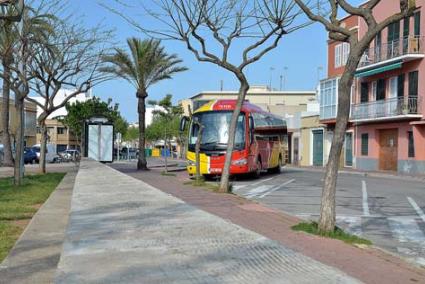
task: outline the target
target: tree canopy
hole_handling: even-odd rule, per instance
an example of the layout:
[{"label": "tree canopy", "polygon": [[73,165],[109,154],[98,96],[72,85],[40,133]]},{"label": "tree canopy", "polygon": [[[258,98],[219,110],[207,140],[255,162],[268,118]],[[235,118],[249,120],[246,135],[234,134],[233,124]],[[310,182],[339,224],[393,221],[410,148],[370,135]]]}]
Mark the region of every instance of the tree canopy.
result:
[{"label": "tree canopy", "polygon": [[114,124],[115,132],[118,132],[125,136],[128,127],[128,123],[121,115],[119,111],[119,106],[117,103],[113,104],[111,98],[107,102],[101,101],[99,98],[95,97],[91,99],[84,102],[69,103],[66,105],[67,115],[58,119],[66,126],[78,137],[82,136],[83,126],[85,121],[92,117],[104,117]]}]

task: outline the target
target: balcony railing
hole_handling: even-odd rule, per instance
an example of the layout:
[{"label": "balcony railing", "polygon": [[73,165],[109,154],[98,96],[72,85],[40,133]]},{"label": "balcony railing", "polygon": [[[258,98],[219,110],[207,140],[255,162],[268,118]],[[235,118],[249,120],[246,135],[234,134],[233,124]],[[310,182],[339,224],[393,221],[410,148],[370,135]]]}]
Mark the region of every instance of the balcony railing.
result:
[{"label": "balcony railing", "polygon": [[424,36],[409,36],[373,47],[366,50],[359,64],[359,67],[365,67],[373,64],[392,59],[405,55],[424,54]]},{"label": "balcony railing", "polygon": [[353,120],[360,120],[382,118],[388,118],[405,115],[417,115],[421,114],[419,101],[417,97],[401,97],[399,98],[394,98],[365,103],[363,103],[352,105],[351,118]]}]

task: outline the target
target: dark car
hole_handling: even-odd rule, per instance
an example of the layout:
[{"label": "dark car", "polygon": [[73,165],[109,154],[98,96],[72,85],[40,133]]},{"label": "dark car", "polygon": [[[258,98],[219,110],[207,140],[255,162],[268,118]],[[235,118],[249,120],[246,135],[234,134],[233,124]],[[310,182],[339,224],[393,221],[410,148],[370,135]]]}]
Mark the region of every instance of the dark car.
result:
[{"label": "dark car", "polygon": [[29,148],[25,148],[24,151],[24,163],[26,164],[31,163],[29,164],[33,164],[38,161],[37,156],[37,155],[35,151],[33,149]]}]

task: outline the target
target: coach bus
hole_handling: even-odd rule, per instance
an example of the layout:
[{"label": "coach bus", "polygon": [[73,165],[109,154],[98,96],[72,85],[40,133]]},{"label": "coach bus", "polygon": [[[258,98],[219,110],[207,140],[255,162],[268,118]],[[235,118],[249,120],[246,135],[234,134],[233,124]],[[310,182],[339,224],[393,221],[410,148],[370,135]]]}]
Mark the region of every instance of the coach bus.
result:
[{"label": "coach bus", "polygon": [[[239,116],[237,122],[237,127],[235,141],[230,170],[230,175],[252,173],[256,178],[265,170],[276,172],[280,172],[286,161],[287,155],[287,128],[285,120],[277,116],[263,110],[259,107],[248,102],[244,102]],[[198,135],[199,123],[204,127],[202,132],[200,144],[200,174],[207,176],[210,175],[221,175],[224,166],[228,140],[230,122],[232,114],[236,104],[236,100],[213,100],[202,106],[193,113],[191,123],[189,129],[189,135],[187,147],[187,170],[190,175],[196,174],[196,162],[195,148]],[[187,119],[182,124],[183,129]]]}]

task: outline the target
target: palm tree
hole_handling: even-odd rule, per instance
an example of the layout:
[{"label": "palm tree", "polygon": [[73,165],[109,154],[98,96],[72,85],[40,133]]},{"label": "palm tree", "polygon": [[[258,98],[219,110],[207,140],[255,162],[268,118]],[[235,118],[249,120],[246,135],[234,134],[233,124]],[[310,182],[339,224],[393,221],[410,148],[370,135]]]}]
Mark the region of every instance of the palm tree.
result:
[{"label": "palm tree", "polygon": [[182,61],[174,54],[168,55],[160,44],[160,41],[151,39],[147,40],[141,40],[137,38],[128,38],[127,43],[131,53],[129,53],[119,48],[115,48],[113,55],[104,56],[103,60],[111,65],[102,69],[103,71],[120,77],[131,83],[136,89],[136,96],[138,100],[139,130],[139,156],[137,166],[138,169],[147,170],[147,165],[145,154],[145,115],[146,99],[148,95],[148,88],[154,84],[166,79],[170,79],[176,73],[187,70],[187,68],[179,65]]}]

